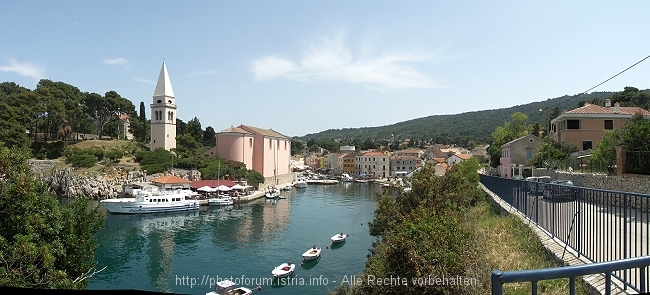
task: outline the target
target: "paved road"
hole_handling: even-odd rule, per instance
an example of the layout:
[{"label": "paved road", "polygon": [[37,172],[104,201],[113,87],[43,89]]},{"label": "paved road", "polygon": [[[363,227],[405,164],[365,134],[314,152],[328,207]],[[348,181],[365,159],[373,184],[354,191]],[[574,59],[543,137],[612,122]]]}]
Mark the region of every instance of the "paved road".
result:
[{"label": "paved road", "polygon": [[[569,199],[555,200],[547,198],[541,193],[531,193],[515,187],[512,191],[512,205],[540,226],[584,255],[589,259],[596,262],[602,262],[634,257],[650,255],[650,244],[648,240],[650,233],[649,219],[650,211],[632,208],[630,204],[633,196],[618,193],[583,189],[578,190],[576,200]],[[638,271],[628,270],[615,273],[635,285],[640,284]],[[639,202],[647,208],[650,200],[645,198],[639,198]],[[646,282],[650,281],[650,277],[646,277]]]}]

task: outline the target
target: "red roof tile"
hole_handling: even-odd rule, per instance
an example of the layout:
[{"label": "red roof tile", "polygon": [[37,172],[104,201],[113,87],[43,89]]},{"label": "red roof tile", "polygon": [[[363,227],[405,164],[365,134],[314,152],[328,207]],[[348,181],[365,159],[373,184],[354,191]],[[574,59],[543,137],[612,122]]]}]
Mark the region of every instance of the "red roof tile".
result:
[{"label": "red roof tile", "polygon": [[[588,103],[584,103],[586,104],[582,107],[580,107],[566,112],[564,113],[571,114],[616,114],[616,107],[612,106],[613,107],[606,107],[592,104]],[[620,111],[620,114],[633,115],[637,113],[641,113],[642,115],[646,116],[650,115],[650,112],[642,108],[638,107],[619,107]]]},{"label": "red roof tile", "polygon": [[151,181],[155,183],[166,184],[176,184],[187,183],[191,183],[191,181],[186,179],[181,178],[174,175],[169,175],[154,179]]}]

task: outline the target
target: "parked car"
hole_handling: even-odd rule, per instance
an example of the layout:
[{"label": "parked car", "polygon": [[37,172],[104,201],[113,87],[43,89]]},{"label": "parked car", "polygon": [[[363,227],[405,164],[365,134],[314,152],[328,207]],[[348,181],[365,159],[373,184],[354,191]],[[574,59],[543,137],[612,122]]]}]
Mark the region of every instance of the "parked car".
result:
[{"label": "parked car", "polygon": [[545,185],[551,182],[552,178],[549,176],[541,176],[537,177],[529,177],[525,179],[530,182],[528,188],[529,186],[529,191],[532,193],[543,193]]},{"label": "parked car", "polygon": [[511,178],[514,180],[524,180],[524,177],[521,175],[516,175]]},{"label": "parked car", "polygon": [[566,199],[575,200],[577,196],[577,189],[573,183],[569,180],[555,180],[545,185],[545,188],[543,194],[543,198],[560,199]]}]

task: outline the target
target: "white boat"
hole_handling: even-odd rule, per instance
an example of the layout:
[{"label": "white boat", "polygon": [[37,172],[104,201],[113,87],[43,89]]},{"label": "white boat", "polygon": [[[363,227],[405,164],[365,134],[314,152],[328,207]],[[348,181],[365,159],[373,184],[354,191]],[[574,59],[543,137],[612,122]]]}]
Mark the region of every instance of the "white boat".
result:
[{"label": "white boat", "polygon": [[331,240],[334,242],[342,242],[346,240],[347,235],[340,233],[341,234],[337,234],[331,237]]},{"label": "white boat", "polygon": [[350,174],[344,173],[342,174],[341,175],[340,180],[343,182],[353,182],[354,180],[354,178],[349,175]]},{"label": "white boat", "polygon": [[293,190],[292,189],[292,187],[288,185],[284,187],[283,186],[282,190],[287,191]]},{"label": "white boat", "polygon": [[222,206],[233,205],[234,203],[232,197],[228,196],[218,196],[220,197],[208,199],[208,205]]},{"label": "white boat", "polygon": [[284,263],[280,265],[273,269],[272,274],[275,277],[286,277],[290,275],[294,272],[295,268],[295,264],[288,262],[289,263]]},{"label": "white boat", "polygon": [[276,187],[272,187],[265,193],[266,198],[271,199],[278,198],[280,195],[280,191]]},{"label": "white boat", "polygon": [[177,190],[172,192],[153,192],[146,190],[138,191],[136,198],[122,198],[101,200],[100,202],[110,213],[123,214],[132,214],[151,213],[170,212],[194,210],[199,210],[199,201],[186,199],[187,195],[186,191]]},{"label": "white boat", "polygon": [[235,288],[235,283],[229,280],[217,280],[215,290],[210,292],[206,293],[206,295],[248,295],[252,294],[252,290],[248,289],[249,288],[241,287]]},{"label": "white boat", "polygon": [[367,183],[370,181],[367,179],[355,179],[354,182],[361,183]]},{"label": "white boat", "polygon": [[318,247],[314,246],[308,250],[304,253],[302,255],[305,260],[311,260],[315,259],[319,257],[321,252],[321,248],[316,248]]},{"label": "white boat", "polygon": [[299,178],[295,184],[293,185],[297,188],[307,188],[307,184],[308,185],[304,178]]}]

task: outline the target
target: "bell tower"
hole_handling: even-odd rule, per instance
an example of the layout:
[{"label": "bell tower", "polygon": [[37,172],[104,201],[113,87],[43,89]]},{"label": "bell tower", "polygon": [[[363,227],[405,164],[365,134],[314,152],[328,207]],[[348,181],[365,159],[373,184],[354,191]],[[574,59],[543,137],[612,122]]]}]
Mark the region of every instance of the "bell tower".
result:
[{"label": "bell tower", "polygon": [[159,147],[169,150],[176,147],[176,111],[177,107],[175,103],[175,99],[171,84],[165,63],[163,62],[161,70],[153,96],[153,102],[151,105],[151,150],[152,151]]}]

